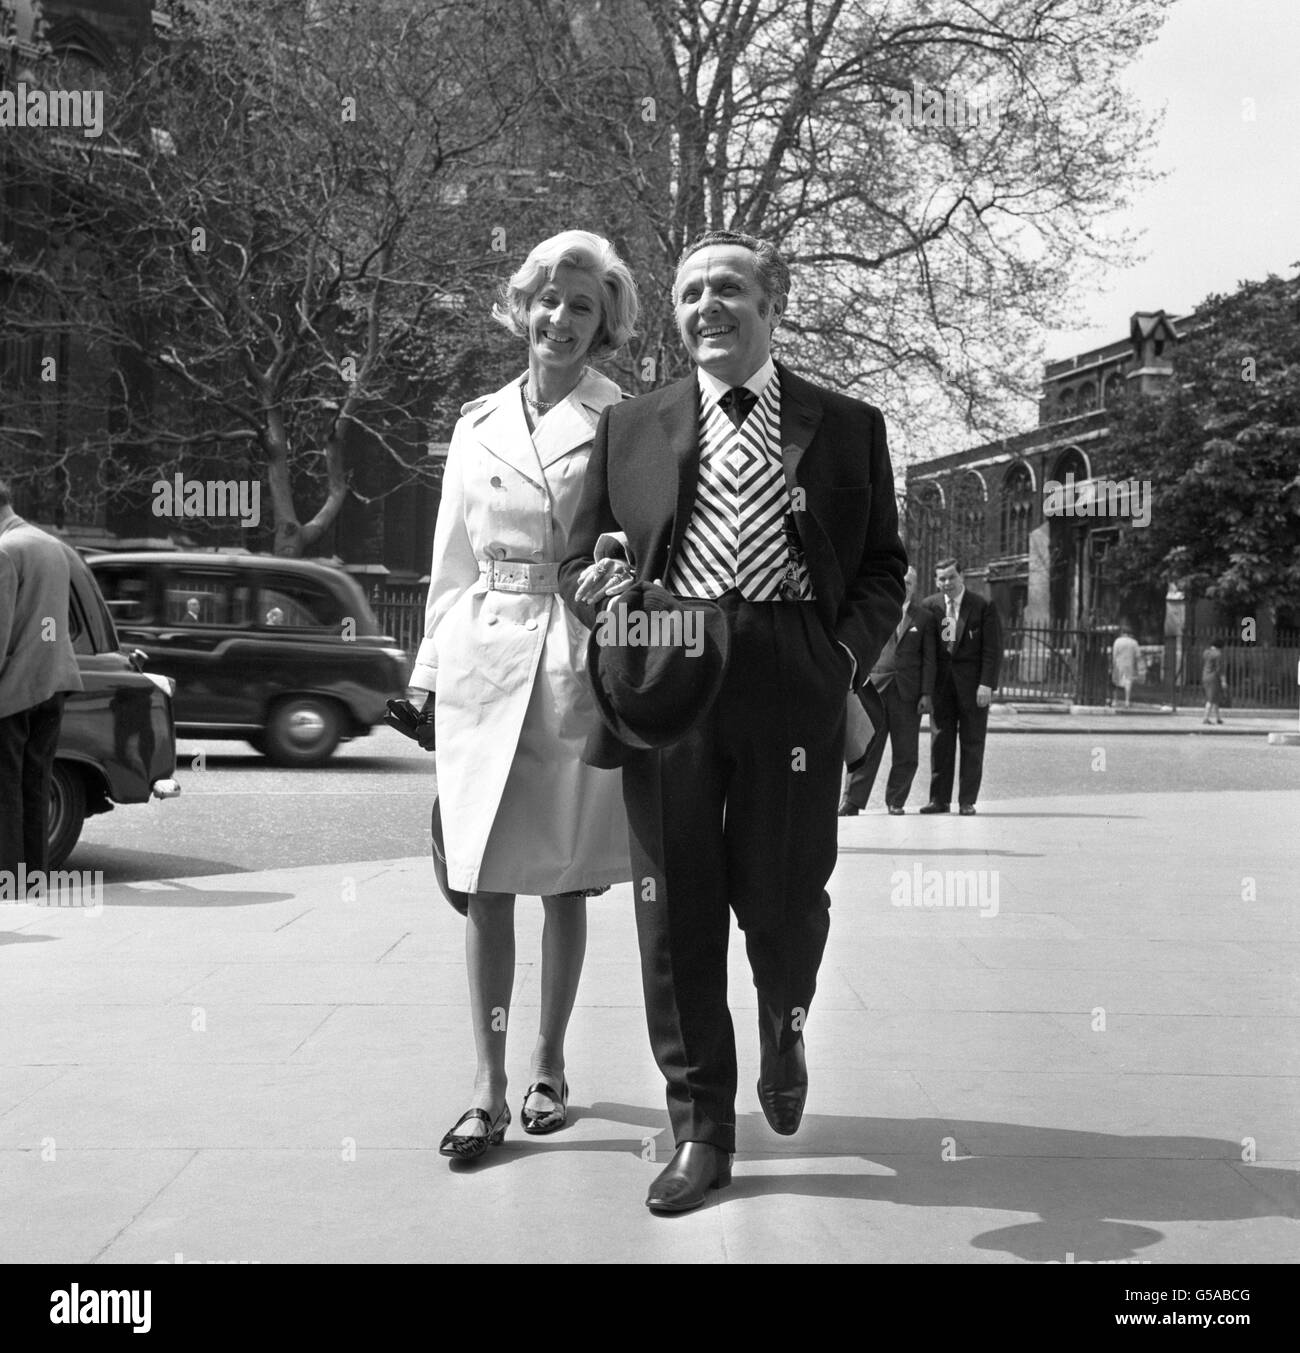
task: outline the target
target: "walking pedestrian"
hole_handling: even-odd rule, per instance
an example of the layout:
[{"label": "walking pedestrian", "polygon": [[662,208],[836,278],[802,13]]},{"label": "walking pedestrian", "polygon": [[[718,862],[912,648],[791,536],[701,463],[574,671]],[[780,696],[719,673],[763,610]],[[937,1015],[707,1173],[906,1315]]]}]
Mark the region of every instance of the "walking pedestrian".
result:
[{"label": "walking pedestrian", "polygon": [[[506,1102],[506,1030],[515,970],[514,899],[518,893],[541,896],[544,909],[540,1026],[521,1112],[525,1132],[545,1134],[565,1125],[568,1099],[564,1042],[586,951],[586,898],[630,877],[626,820],[617,771],[594,769],[580,761],[585,738],[598,719],[583,669],[588,633],[556,595],[599,414],[623,397],[618,385],[587,366],[587,359],[616,351],[633,332],[639,305],[632,274],[608,241],[587,231],[567,231],[539,243],[511,278],[493,315],[528,344],[528,370],[496,392],[465,404],[450,443],[434,542],[425,630],[410,680],[414,705],[433,699],[437,778],[449,886],[468,895],[466,950],[477,1065],[469,1110],[443,1135],[442,1154],[472,1160],[500,1142],[512,1117]],[[615,563],[606,585],[616,587],[631,577],[625,564]]]},{"label": "walking pedestrian", "polygon": [[66,693],[84,689],[70,635],[70,573],[67,546],[14,512],[9,482],[0,478],[0,868],[18,880],[39,873],[43,881],[48,867],[48,818],[52,775]]}]

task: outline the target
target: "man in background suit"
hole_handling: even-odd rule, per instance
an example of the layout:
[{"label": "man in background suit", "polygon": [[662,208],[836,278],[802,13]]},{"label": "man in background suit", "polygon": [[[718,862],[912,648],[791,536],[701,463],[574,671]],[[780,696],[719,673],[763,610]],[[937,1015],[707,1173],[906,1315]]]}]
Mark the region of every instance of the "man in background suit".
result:
[{"label": "man in background suit", "polygon": [[906,559],[899,535],[884,421],[878,409],[803,379],[770,357],[772,333],[785,308],[790,273],[773,245],[736,232],[711,232],[686,248],[672,293],[681,339],[696,368],[685,380],[606,409],[601,416],[559,588],[576,617],[594,628],[608,593],[585,590],[599,536],[623,531],[637,581],[661,580],[678,597],[711,600],[726,614],[731,653],[720,691],[707,712],[683,738],[663,748],[631,750],[603,728],[587,749],[592,764],[622,765],[644,990],[652,1050],[663,1075],[676,1151],[645,1199],[656,1212],[686,1211],[729,1182],[735,1142],[736,1048],[727,998],[727,950],[732,909],[744,934],[758,997],[760,1046],[759,1102],[772,1130],[787,1136],[798,1130],[808,1088],[803,1032],[829,927],[827,882],[837,860],[837,809],[848,693],[863,680],[899,621]]},{"label": "man in background suit", "polygon": [[930,801],[919,809],[922,814],[950,812],[957,746],[960,741],[961,757],[958,795],[961,815],[973,815],[981,781],[988,713],[992,692],[997,686],[1001,657],[1001,629],[994,605],[966,588],[959,559],[941,559],[935,569],[939,592],[927,598],[924,605],[933,612],[939,628],[938,667],[932,716]]},{"label": "man in background suit", "polygon": [[47,870],[48,814],[52,771],[66,692],[84,689],[69,634],[70,574],[66,547],[55,538],[26,522],[13,511],[9,485],[0,479],[0,869],[18,877],[22,863],[29,875]]},{"label": "man in background suit", "polygon": [[936,622],[932,611],[913,601],[917,579],[915,567],[907,568],[904,614],[858,695],[875,730],[862,760],[847,772],[847,782],[839,811],[840,816],[854,816],[867,806],[887,739],[891,747],[891,766],[884,794],[889,815],[902,815],[918,764],[920,716],[931,711],[936,675]]}]

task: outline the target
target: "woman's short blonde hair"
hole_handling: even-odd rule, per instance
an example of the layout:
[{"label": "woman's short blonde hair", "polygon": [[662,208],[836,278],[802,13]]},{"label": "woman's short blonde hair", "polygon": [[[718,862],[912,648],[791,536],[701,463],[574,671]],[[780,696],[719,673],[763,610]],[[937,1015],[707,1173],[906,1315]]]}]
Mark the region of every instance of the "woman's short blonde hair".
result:
[{"label": "woman's short blonde hair", "polygon": [[600,327],[592,343],[591,356],[602,356],[616,351],[633,335],[639,311],[639,298],[631,271],[608,240],[588,231],[568,230],[547,239],[535,246],[524,262],[501,288],[501,298],[493,307],[493,317],[517,336],[527,338],[527,310],[538,291],[552,279],[557,268],[564,264],[592,273],[600,284],[604,300]]}]

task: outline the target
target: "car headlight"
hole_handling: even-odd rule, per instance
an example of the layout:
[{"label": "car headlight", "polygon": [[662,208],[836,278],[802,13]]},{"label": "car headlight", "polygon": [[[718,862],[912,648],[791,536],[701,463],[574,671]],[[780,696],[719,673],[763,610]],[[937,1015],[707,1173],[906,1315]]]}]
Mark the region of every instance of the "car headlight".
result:
[{"label": "car headlight", "polygon": [[147,671],[142,673],[159,689],[170,698],[174,698],[175,683],[173,679],[163,675]]}]

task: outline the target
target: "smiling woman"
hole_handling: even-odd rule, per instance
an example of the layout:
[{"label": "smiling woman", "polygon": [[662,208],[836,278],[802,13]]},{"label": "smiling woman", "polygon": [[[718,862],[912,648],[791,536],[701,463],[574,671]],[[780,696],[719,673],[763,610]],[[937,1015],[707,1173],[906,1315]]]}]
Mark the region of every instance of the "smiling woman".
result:
[{"label": "smiling woman", "polygon": [[[504,287],[493,316],[528,344],[528,371],[504,388],[464,406],[449,449],[433,549],[425,633],[411,676],[412,704],[435,700],[436,766],[449,902],[467,914],[466,948],[478,1068],[468,1110],[441,1139],[440,1152],[458,1161],[473,1160],[501,1142],[511,1118],[506,1102],[505,1034],[515,973],[514,899],[517,892],[542,896],[544,911],[540,1025],[520,1114],[524,1131],[541,1135],[565,1126],[568,1095],[563,1044],[586,949],[586,897],[631,877],[619,773],[584,765],[580,753],[599,716],[582,670],[589,634],[557,597],[559,563],[566,557],[599,415],[622,399],[620,388],[585,364],[625,343],[637,319],[637,297],[631,274],[608,241],[587,232],[568,231],[540,243]],[[627,568],[613,564],[601,590],[615,589]]]}]

